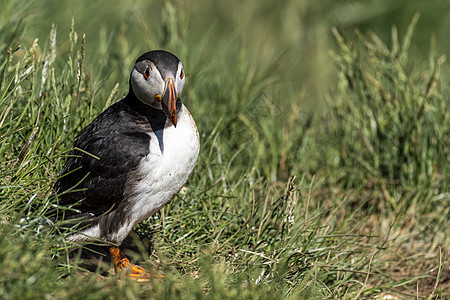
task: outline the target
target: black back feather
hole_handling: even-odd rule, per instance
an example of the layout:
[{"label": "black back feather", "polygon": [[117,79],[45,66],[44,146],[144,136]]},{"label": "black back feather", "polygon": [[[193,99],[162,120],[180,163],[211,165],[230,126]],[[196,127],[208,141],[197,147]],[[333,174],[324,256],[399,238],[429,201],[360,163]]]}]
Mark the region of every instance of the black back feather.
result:
[{"label": "black back feather", "polygon": [[142,103],[131,92],[127,97],[108,108],[83,129],[74,140],[74,147],[64,165],[52,193],[57,196],[59,205],[71,206],[80,212],[69,210],[64,212],[64,218],[73,217],[89,214],[93,217],[97,217],[112,210],[116,209],[123,199],[125,186],[130,174],[138,167],[140,162],[149,152],[150,137],[147,133],[151,130],[159,130],[163,128],[166,118],[163,112]]}]

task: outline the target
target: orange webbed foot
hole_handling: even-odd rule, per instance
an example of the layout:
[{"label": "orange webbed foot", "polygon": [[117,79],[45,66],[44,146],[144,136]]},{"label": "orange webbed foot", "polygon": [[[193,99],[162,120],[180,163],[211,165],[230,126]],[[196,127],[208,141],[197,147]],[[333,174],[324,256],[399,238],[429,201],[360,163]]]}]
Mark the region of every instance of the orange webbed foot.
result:
[{"label": "orange webbed foot", "polygon": [[164,276],[156,275],[151,274],[146,272],[145,269],[139,266],[131,264],[119,248],[115,246],[109,247],[109,251],[114,261],[114,266],[116,274],[120,272],[126,272],[126,275],[138,282],[148,282],[151,277],[158,278],[164,278]]}]

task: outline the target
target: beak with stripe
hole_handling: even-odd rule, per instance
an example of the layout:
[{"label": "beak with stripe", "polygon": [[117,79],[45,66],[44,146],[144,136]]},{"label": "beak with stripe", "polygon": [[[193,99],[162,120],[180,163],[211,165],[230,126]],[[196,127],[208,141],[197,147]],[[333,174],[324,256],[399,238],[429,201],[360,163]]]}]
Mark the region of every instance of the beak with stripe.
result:
[{"label": "beak with stripe", "polygon": [[178,97],[178,93],[177,93],[173,78],[168,78],[165,82],[164,94],[163,95],[161,101],[161,106],[163,111],[167,117],[172,123],[176,128],[177,122],[177,113],[176,104]]}]

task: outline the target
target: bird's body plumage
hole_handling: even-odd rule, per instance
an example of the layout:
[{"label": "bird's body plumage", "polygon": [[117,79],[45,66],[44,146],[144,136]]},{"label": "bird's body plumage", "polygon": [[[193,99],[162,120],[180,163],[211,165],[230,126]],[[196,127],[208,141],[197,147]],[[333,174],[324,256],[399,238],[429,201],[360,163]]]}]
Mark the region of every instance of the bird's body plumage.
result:
[{"label": "bird's body plumage", "polygon": [[[72,241],[84,241],[100,239],[120,245],[125,238],[136,224],[152,215],[173,199],[189,177],[197,160],[200,145],[198,131],[192,116],[178,97],[184,83],[184,71],[177,58],[171,54],[163,51],[153,51],[143,55],[137,61],[132,73],[129,94],[122,100],[111,106],[84,128],[75,139],[74,147],[61,172],[61,176],[55,185],[54,190],[59,205],[72,208],[58,212],[57,218],[79,220],[84,228],[79,232],[68,237]],[[153,103],[148,104],[138,96],[142,91],[134,92],[132,85],[134,76],[142,76],[142,70],[137,70],[138,63],[146,62],[152,58],[152,63],[160,68],[159,75],[163,80],[169,76],[177,76],[183,78],[183,83],[168,80],[171,90],[170,99],[173,109],[170,115]],[[175,115],[175,120],[167,118]]]}]

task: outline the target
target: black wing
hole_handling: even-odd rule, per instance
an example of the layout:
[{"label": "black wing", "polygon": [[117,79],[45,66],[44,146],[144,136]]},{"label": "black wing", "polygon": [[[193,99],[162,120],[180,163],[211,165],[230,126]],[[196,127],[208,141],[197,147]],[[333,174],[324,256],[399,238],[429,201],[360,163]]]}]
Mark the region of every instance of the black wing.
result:
[{"label": "black wing", "polygon": [[98,216],[116,207],[123,199],[125,186],[130,172],[137,168],[141,159],[149,153],[150,136],[146,133],[151,129],[150,120],[143,110],[147,109],[137,109],[125,99],[111,106],[81,131],[74,141],[74,148],[64,165],[59,178],[54,187],[54,193],[57,197],[59,205],[67,206],[72,205],[78,212],[65,211],[65,216],[91,214]]}]

